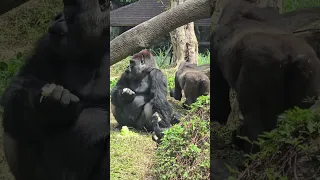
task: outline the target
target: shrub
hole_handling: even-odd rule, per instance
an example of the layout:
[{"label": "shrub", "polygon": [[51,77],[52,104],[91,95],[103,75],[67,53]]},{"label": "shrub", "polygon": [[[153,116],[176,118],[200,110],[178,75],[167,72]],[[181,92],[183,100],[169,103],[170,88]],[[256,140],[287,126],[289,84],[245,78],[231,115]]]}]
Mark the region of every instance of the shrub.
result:
[{"label": "shrub", "polygon": [[21,53],[17,53],[17,55],[13,58],[7,62],[1,61],[0,64],[0,72],[1,70],[0,77],[0,94],[2,94],[4,90],[4,89],[7,85],[11,77],[15,75],[18,70],[22,65],[24,61],[23,62],[24,58],[23,55]]},{"label": "shrub", "polygon": [[260,146],[261,151],[255,154],[249,155],[245,163],[246,169],[240,173],[238,179],[254,179],[258,180],[271,179],[312,179],[320,176],[319,168],[320,164],[320,110],[302,109],[296,107],[293,109],[285,112],[283,116],[279,120],[278,127],[270,132],[266,132],[254,143]]},{"label": "shrub", "polygon": [[209,179],[210,159],[210,131],[209,127],[210,121],[210,96],[201,96],[195,104],[191,105],[191,109],[182,120],[180,123],[172,127],[164,132],[165,135],[156,152],[155,162],[155,166],[153,169],[156,179]]}]

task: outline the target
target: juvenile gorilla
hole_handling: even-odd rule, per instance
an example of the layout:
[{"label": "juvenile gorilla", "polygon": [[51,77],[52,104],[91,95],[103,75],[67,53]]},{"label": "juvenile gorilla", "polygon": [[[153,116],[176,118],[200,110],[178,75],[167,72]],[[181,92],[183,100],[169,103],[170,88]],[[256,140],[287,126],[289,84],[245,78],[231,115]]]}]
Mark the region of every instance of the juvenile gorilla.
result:
[{"label": "juvenile gorilla", "polygon": [[170,90],[170,96],[175,98],[175,99],[180,101],[182,97],[182,91],[183,89],[186,99],[184,106],[186,108],[196,101],[198,97],[204,95],[208,95],[210,91],[210,80],[207,75],[203,73],[199,67],[195,64],[194,64],[187,62],[183,62],[179,65],[178,70],[175,75],[175,88]]},{"label": "juvenile gorilla", "polygon": [[174,112],[173,108],[166,98],[167,92],[167,81],[165,76],[157,67],[155,59],[148,50],[143,50],[131,57],[130,64],[122,75],[120,79],[112,90],[111,94],[112,112],[120,127],[123,126],[129,126],[141,130],[145,128],[148,132],[154,130],[151,120],[153,114],[157,112],[161,119],[158,125],[162,128],[168,128],[171,124],[179,122],[179,115]]},{"label": "juvenile gorilla", "polygon": [[19,71],[11,80],[2,97],[1,102],[4,109],[3,117],[4,139],[5,154],[11,170],[16,180],[101,180],[109,178],[109,107],[109,48],[109,10],[101,8],[98,0],[64,0],[64,12],[58,15],[50,26],[49,31],[39,41],[34,51]]},{"label": "juvenile gorilla", "polygon": [[[212,76],[211,81],[212,85],[211,94],[212,100],[211,105],[213,113],[211,117],[213,121],[217,121],[225,124],[230,113],[229,92],[230,87],[235,89],[239,103],[239,107],[244,119],[240,134],[240,136],[246,136],[251,140],[256,140],[259,134],[265,131],[270,131],[276,127],[277,120],[277,116],[286,110],[295,106],[306,108],[311,107],[311,103],[303,102],[304,98],[308,97],[318,96],[320,88],[319,85],[320,63],[314,50],[303,40],[271,23],[265,23],[263,18],[259,19],[255,18],[252,14],[267,11],[267,9],[260,11],[251,9],[248,16],[246,13],[236,14],[230,20],[223,23],[215,29],[211,36],[211,70]],[[235,143],[242,148],[248,153],[253,147],[248,143],[236,138]],[[221,19],[227,19],[223,17],[232,11],[228,8],[233,8],[232,3],[223,10]],[[254,146],[253,152],[259,150]],[[263,17],[264,13],[258,16]]]}]

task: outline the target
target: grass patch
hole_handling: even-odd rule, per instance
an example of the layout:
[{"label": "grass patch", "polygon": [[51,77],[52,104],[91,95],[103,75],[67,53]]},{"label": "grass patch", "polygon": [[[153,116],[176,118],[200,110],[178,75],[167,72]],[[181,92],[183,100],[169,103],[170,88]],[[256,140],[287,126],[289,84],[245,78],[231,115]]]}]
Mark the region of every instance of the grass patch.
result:
[{"label": "grass patch", "polygon": [[23,5],[1,16],[0,17],[0,52],[0,61],[5,61],[9,60],[18,53],[20,52],[24,54],[28,52],[33,47],[35,42],[46,32],[49,24],[56,14],[62,10],[62,1],[58,0],[38,0],[36,1],[30,1]]},{"label": "grass patch", "polygon": [[119,131],[114,128],[117,123],[111,113],[110,115],[111,119],[110,146],[110,171],[111,179],[131,179],[135,180],[146,179],[149,175],[149,169],[151,169],[152,163],[153,153],[156,146],[154,142],[151,139],[151,135],[146,133],[132,130],[128,135],[124,135]]}]

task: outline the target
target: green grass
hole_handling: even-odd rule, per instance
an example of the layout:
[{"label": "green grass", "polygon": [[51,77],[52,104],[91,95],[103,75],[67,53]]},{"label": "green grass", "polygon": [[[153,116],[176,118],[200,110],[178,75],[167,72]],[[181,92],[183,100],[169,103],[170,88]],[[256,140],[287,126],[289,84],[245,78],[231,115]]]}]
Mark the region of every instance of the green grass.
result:
[{"label": "green grass", "polygon": [[34,0],[28,2],[25,4],[1,16],[0,17],[0,56],[0,61],[5,61],[9,60],[13,57],[19,52],[26,53],[32,48],[37,40],[47,29],[50,22],[56,14],[58,12],[62,10],[62,0]]},{"label": "green grass", "polygon": [[111,179],[131,179],[135,180],[146,179],[150,176],[148,171],[151,169],[153,162],[152,164],[153,153],[155,150],[156,145],[151,139],[151,135],[144,132],[129,130],[133,132],[127,135],[122,135],[119,131],[115,129],[116,124],[117,124],[112,114],[110,114],[111,119],[110,124],[111,124],[110,141],[110,158],[111,160],[110,165],[110,169]]}]

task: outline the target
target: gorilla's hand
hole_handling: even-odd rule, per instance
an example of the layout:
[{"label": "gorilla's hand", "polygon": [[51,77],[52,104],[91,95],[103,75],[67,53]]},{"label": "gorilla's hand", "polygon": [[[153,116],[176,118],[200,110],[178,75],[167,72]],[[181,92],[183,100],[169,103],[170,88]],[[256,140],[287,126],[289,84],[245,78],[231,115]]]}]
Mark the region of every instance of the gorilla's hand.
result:
[{"label": "gorilla's hand", "polygon": [[128,88],[124,88],[122,91],[122,95],[123,99],[128,100],[126,101],[130,101],[134,99],[135,97],[135,92]]},{"label": "gorilla's hand", "polygon": [[51,110],[53,110],[56,108],[67,108],[79,102],[80,100],[77,96],[69,92],[69,90],[63,88],[62,86],[54,84],[46,84],[42,89],[42,95],[40,99],[40,103],[44,106],[50,106]]}]

